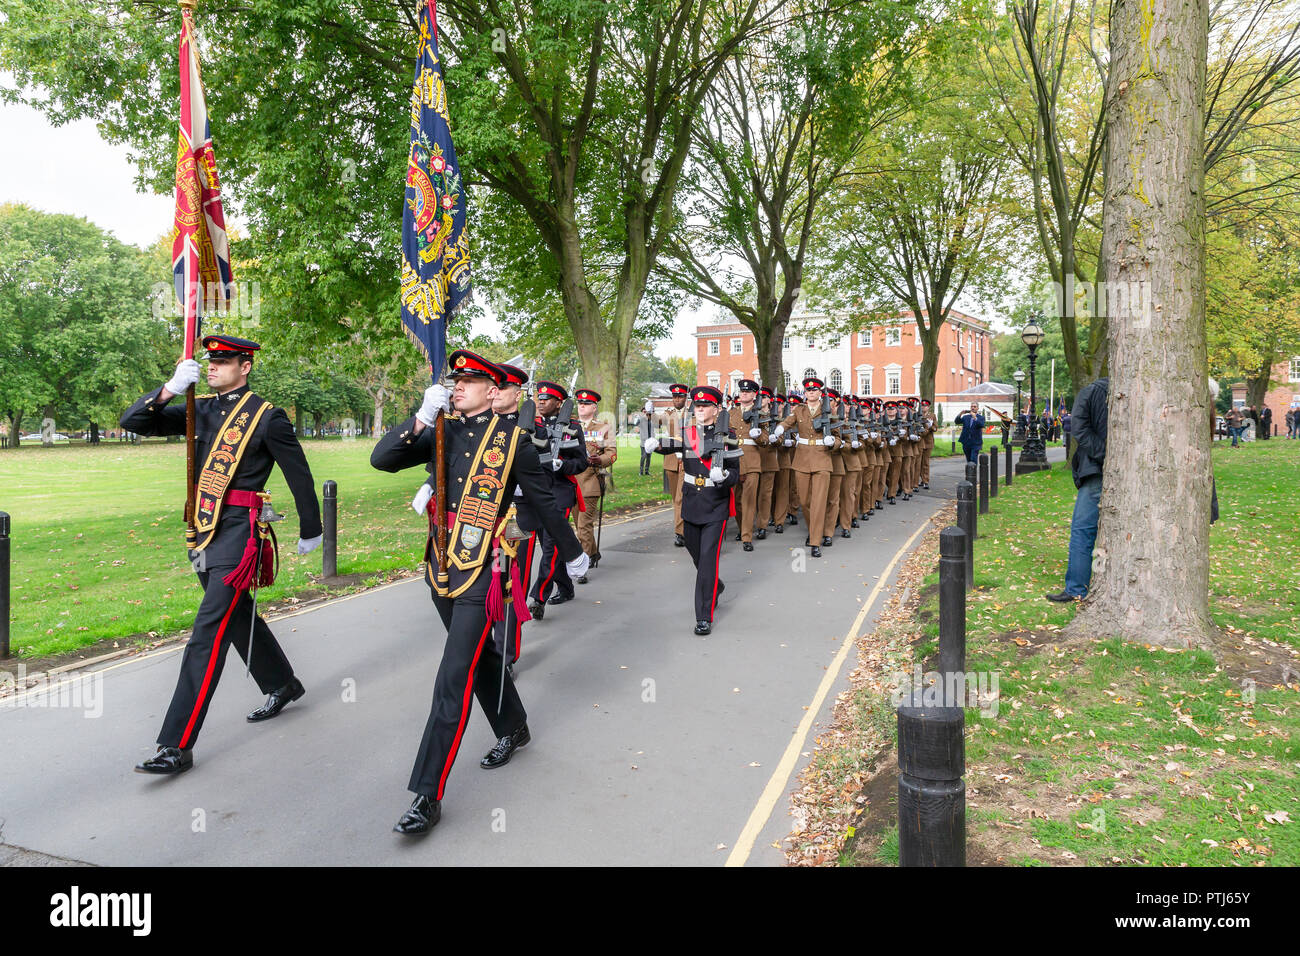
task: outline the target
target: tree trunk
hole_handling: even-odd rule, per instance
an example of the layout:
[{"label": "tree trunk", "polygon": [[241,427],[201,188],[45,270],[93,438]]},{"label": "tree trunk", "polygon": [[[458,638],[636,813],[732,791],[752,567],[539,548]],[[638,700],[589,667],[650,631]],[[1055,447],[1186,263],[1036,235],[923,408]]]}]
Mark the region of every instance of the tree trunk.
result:
[{"label": "tree trunk", "polygon": [[20,446],[21,428],[21,422],[23,418],[23,411],[17,411],[9,415],[11,426],[10,430],[11,440],[11,447],[16,448]]},{"label": "tree trunk", "polygon": [[1115,0],[1110,27],[1113,96],[1107,104],[1110,138],[1105,173],[1108,201],[1103,227],[1103,260],[1109,284],[1132,293],[1108,297],[1109,425],[1098,538],[1090,593],[1067,630],[1072,635],[1184,647],[1208,645],[1213,627],[1208,608],[1208,539],[1211,483],[1210,444],[1203,425],[1209,401],[1205,324],[1203,119],[1208,17],[1206,0]]},{"label": "tree trunk", "polygon": [[90,430],[89,443],[96,446],[99,442],[99,430],[96,422],[92,421],[90,424]]},{"label": "tree trunk", "polygon": [[939,333],[943,325],[930,320],[927,324],[927,328],[921,331],[923,354],[920,371],[920,397],[933,403],[935,399],[935,382],[940,352]]},{"label": "tree trunk", "polygon": [[371,425],[370,433],[372,438],[378,439],[382,434],[385,399],[386,397],[384,392],[381,388],[376,394],[374,398],[374,410]]},{"label": "tree trunk", "polygon": [[47,439],[45,429],[45,420],[51,420],[54,418],[55,408],[53,403],[47,403],[43,410],[43,416],[41,433],[42,437],[42,444],[47,447],[54,445],[52,434]]},{"label": "tree trunk", "polygon": [[1247,389],[1246,404],[1262,409],[1270,383],[1274,356],[1270,354],[1256,371],[1246,379]]},{"label": "tree trunk", "polygon": [[295,433],[299,438],[304,437],[304,415],[301,408],[295,405],[294,418],[295,426]]}]

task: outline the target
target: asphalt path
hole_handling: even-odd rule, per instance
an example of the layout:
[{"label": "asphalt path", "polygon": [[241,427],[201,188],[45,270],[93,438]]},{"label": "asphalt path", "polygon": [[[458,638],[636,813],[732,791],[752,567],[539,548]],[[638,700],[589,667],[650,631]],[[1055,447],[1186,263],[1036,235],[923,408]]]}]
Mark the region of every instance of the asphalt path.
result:
[{"label": "asphalt path", "polygon": [[[0,861],[47,857],[111,865],[723,865],[781,865],[785,858],[777,846],[790,830],[788,794],[853,663],[852,641],[872,628],[900,562],[934,512],[951,508],[964,463],[960,457],[933,461],[931,490],[889,507],[815,559],[800,559],[803,527],[789,527],[746,552],[727,534],[720,571],[727,585],[710,637],[693,635],[693,567],[684,549],[673,547],[670,510],[605,523],[602,562],[573,602],[548,608],[544,621],[527,624],[516,677],[534,739],[501,768],[483,771],[477,761],[494,744],[490,728],[476,703],[442,804],[443,819],[426,838],[400,837],[390,829],[412,797],[404,788],[424,724],[445,635],[422,580],[402,581],[271,621],[308,694],[272,721],[249,725],[243,717],[263,699],[233,651],[209,710],[191,771],[169,779],[134,774],[132,765],[149,754],[176,679],[181,644],[64,677],[59,686],[1,701],[0,850]],[[412,516],[412,553],[423,533]]]}]

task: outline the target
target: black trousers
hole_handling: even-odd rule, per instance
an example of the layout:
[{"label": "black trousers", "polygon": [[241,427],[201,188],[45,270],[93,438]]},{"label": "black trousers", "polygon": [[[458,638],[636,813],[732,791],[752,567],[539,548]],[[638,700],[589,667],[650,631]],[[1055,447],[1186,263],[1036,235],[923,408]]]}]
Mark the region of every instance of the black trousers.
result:
[{"label": "black trousers", "polygon": [[[574,585],[568,574],[564,561],[559,557],[557,544],[543,526],[536,531],[536,538],[540,546],[540,552],[536,574],[537,582],[530,593],[531,598],[544,604],[551,593],[553,587],[567,596],[574,595]],[[569,518],[571,509],[566,509],[564,517]]]},{"label": "black trousers", "polygon": [[[157,741],[159,745],[186,749],[194,746],[223,668],[227,647],[233,643],[242,660],[248,662],[248,654],[252,601],[248,591],[236,591],[221,581],[231,569],[223,568],[197,573],[204,595],[195,619],[194,632],[182,655],[180,674]],[[259,614],[252,626],[252,649],[251,672],[262,693],[267,694],[289,683],[293,677],[293,669],[264,619]]]},{"label": "black trousers", "polygon": [[696,567],[695,598],[696,621],[712,621],[717,598],[719,557],[726,524],[725,520],[703,525],[684,520],[683,524],[686,547]]},{"label": "black trousers", "polygon": [[[491,568],[486,566],[473,586],[456,599],[433,596],[434,604],[447,631],[446,643],[436,677],[431,708],[408,786],[409,791],[442,800],[447,777],[456,758],[471,709],[471,696],[476,697],[498,738],[512,734],[526,722],[526,714],[511,677],[503,672],[502,655],[495,649],[485,607],[485,600],[491,580]],[[500,714],[497,709],[504,677],[504,692]]]},{"label": "black trousers", "polygon": [[639,474],[643,476],[648,476],[650,473],[650,464],[652,456],[651,453],[648,453],[643,450],[641,454],[641,458],[639,468]]}]

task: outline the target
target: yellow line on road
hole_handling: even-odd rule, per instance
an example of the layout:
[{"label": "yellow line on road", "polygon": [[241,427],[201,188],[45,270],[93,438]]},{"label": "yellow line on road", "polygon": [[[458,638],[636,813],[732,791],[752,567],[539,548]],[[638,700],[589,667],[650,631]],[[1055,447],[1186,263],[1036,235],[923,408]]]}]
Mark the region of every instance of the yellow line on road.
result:
[{"label": "yellow line on road", "polygon": [[911,547],[916,538],[930,527],[933,514],[928,517],[896,553],[885,569],[859,613],[827,671],[783,755],[750,815],[725,864],[728,868],[745,865],[757,839],[783,794],[788,780],[805,745],[813,723],[830,689],[834,684],[863,623],[899,560]]}]

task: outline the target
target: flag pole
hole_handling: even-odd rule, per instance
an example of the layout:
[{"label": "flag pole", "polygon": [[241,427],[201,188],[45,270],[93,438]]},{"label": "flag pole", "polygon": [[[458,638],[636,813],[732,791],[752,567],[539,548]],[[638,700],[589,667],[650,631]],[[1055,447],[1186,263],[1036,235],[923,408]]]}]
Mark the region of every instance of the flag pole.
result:
[{"label": "flag pole", "polygon": [[[186,467],[187,481],[184,514],[187,548],[192,548],[198,543],[195,522],[196,485],[196,470],[195,387],[192,383],[186,390]],[[194,342],[197,332],[198,297],[192,293],[188,282],[185,289],[183,358],[188,361],[194,357]],[[184,31],[184,21],[197,6],[197,0],[178,0],[182,13],[182,34]],[[183,72],[186,66],[182,60],[180,68]]]}]

